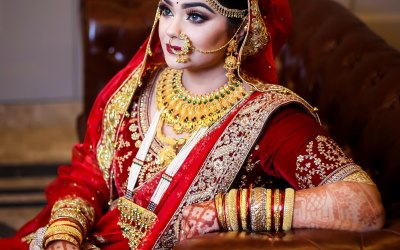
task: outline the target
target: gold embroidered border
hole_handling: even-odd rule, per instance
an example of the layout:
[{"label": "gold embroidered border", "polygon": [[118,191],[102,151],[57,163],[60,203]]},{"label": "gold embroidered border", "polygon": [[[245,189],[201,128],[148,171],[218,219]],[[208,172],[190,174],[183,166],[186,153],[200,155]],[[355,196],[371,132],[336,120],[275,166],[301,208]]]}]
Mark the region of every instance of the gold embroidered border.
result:
[{"label": "gold embroidered border", "polygon": [[114,155],[118,130],[121,123],[123,117],[127,111],[131,100],[139,84],[142,65],[139,65],[112,96],[106,105],[103,120],[102,129],[103,129],[101,138],[99,141],[97,148],[97,158],[99,166],[103,173],[103,176],[108,184],[109,172],[110,167],[113,155]]},{"label": "gold embroidered border", "polygon": [[361,169],[359,166],[355,164],[351,158],[347,157],[340,147],[332,139],[322,135],[318,135],[307,144],[305,154],[298,155],[296,162],[296,171],[295,175],[299,186],[301,189],[313,187],[331,183],[339,181],[343,179],[347,176]]},{"label": "gold embroidered border", "polygon": [[246,104],[244,106],[226,128],[210,152],[206,160],[203,164],[199,172],[186,193],[180,204],[153,248],[154,249],[171,249],[178,238],[174,225],[182,212],[182,209],[188,205],[212,199],[219,192],[227,192],[242,166],[252,148],[255,144],[265,124],[272,113],[281,107],[292,103],[296,103],[303,106],[318,119],[314,109],[307,103],[291,91],[283,87],[275,85],[266,85],[265,92],[260,95]]}]

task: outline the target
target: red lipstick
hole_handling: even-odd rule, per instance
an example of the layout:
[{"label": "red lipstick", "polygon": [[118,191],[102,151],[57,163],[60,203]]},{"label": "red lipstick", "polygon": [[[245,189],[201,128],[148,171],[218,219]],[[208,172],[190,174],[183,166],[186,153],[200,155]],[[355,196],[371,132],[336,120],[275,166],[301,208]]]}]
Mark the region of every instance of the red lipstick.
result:
[{"label": "red lipstick", "polygon": [[179,52],[183,49],[182,48],[178,46],[173,46],[169,44],[166,44],[166,48],[169,53],[171,54],[175,54],[174,51]]}]

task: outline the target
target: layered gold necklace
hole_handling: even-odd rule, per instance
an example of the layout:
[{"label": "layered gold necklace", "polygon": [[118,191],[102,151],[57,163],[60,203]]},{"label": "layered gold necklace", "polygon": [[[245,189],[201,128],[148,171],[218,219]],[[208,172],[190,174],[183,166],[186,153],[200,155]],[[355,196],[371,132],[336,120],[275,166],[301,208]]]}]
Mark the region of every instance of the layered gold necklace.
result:
[{"label": "layered gold necklace", "polygon": [[173,128],[175,133],[180,134],[184,132],[191,133],[201,127],[206,127],[210,126],[223,116],[241,99],[246,96],[246,92],[242,84],[239,80],[235,79],[231,82],[229,82],[220,88],[210,93],[203,95],[195,95],[188,92],[184,87],[182,83],[182,77],[183,71],[169,68],[166,68],[161,74],[157,84],[156,97],[158,110],[164,110],[160,118]]}]

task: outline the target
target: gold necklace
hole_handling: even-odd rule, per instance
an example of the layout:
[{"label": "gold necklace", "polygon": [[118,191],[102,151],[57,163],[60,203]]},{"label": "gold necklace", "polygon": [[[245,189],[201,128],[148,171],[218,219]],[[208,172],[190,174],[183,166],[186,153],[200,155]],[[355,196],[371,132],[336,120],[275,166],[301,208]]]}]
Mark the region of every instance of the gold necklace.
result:
[{"label": "gold necklace", "polygon": [[194,95],[188,92],[184,87],[182,83],[182,77],[183,71],[169,68],[166,68],[162,73],[157,83],[156,99],[158,109],[164,111],[161,115],[161,119],[171,126],[176,133],[180,134],[184,132],[191,133],[201,127],[210,126],[227,113],[232,107],[235,104],[246,95],[245,89],[239,80],[235,79],[231,82],[229,82],[220,88],[210,93],[203,95]]},{"label": "gold necklace", "polygon": [[164,144],[164,146],[160,151],[158,154],[157,161],[156,159],[156,164],[160,166],[165,167],[176,157],[176,153],[177,149],[185,143],[186,143],[188,136],[187,137],[179,138],[174,138],[165,136],[162,131],[163,125],[164,124],[163,120],[161,120],[158,122],[156,135],[159,140]]}]

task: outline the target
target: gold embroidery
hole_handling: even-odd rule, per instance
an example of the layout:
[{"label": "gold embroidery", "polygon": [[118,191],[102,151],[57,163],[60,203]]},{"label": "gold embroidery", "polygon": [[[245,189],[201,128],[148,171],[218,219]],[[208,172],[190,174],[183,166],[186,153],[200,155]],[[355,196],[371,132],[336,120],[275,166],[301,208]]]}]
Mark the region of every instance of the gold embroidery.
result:
[{"label": "gold embroidery", "polygon": [[102,127],[102,135],[97,148],[97,159],[101,170],[102,170],[104,179],[108,182],[111,163],[115,150],[115,146],[117,133],[122,119],[130,104],[130,101],[138,86],[139,82],[139,77],[142,65],[139,65],[125,81],[109,100],[105,108]]},{"label": "gold embroidery", "polygon": [[352,182],[362,183],[371,185],[375,185],[375,184],[370,177],[365,171],[361,170],[361,171],[354,172],[354,173],[349,175],[343,179],[343,181]]},{"label": "gold embroidery", "polygon": [[348,157],[344,153],[340,147],[331,139],[321,135],[320,135],[308,143],[306,147],[306,154],[302,154],[297,157],[296,166],[296,177],[298,182],[298,186],[302,189],[335,182],[341,180],[347,176],[360,168]]},{"label": "gold embroidery", "polygon": [[243,48],[243,56],[250,56],[256,54],[267,45],[270,36],[264,23],[258,4],[258,0],[251,0],[251,11],[250,15],[251,21],[251,26],[246,37],[245,45]]},{"label": "gold embroidery", "polygon": [[[184,207],[196,203],[212,199],[218,192],[226,193],[236,177],[244,162],[268,119],[272,113],[280,107],[293,103],[299,104],[306,108],[312,107],[292,92],[288,91],[284,87],[266,84],[271,88],[266,88],[266,91],[244,105],[235,117],[226,128],[214,146],[200,170],[173,216],[156,243],[155,249],[165,249],[172,248],[178,237],[174,227],[174,223],[179,217]],[[312,108],[307,110],[314,115]]]}]

